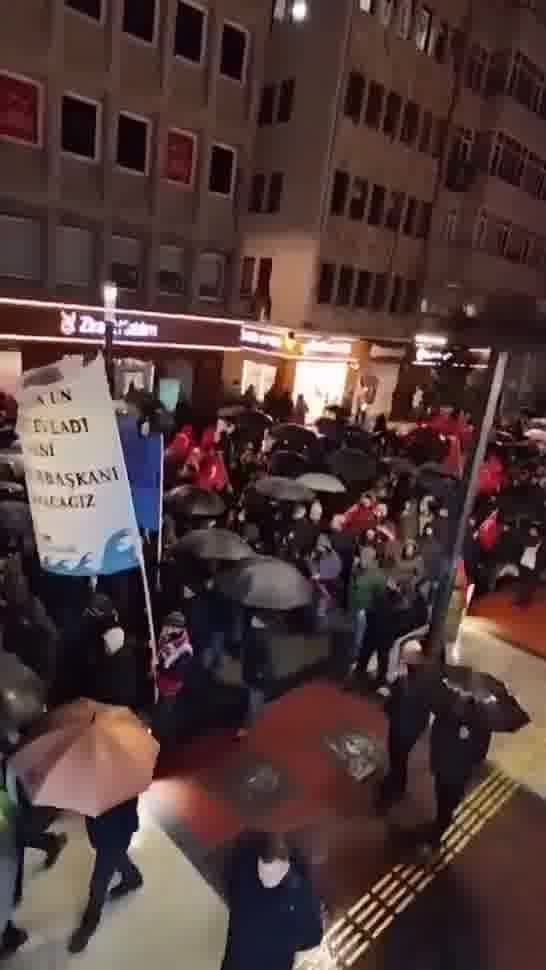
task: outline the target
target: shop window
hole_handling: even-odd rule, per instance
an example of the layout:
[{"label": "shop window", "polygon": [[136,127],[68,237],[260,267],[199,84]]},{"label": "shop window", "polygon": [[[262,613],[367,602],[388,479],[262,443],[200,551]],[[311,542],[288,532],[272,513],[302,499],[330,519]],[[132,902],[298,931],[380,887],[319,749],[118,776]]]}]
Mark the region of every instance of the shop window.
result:
[{"label": "shop window", "polygon": [[317,299],[319,304],[327,304],[331,302],[332,298],[335,279],[335,265],[331,263],[322,263],[320,273],[318,288],[318,295]]},{"label": "shop window", "polygon": [[254,361],[245,360],[243,363],[243,368],[241,384],[241,392],[244,394],[249,387],[253,386],[258,401],[262,401],[275,382],[276,374],[276,367],[270,364],[261,363]]},{"label": "shop window", "polygon": [[369,299],[372,280],[372,275],[369,271],[361,270],[358,274],[354,300],[354,306],[357,308],[363,308],[368,306]]},{"label": "shop window", "polygon": [[407,280],[405,286],[404,300],[403,303],[402,312],[408,314],[416,312],[418,303],[418,285],[416,280]]},{"label": "shop window", "polygon": [[223,299],[225,283],[225,266],[226,262],[224,254],[212,252],[204,252],[200,254],[198,264],[198,295],[201,300],[212,301],[220,301]]},{"label": "shop window", "polygon": [[103,0],[65,0],[65,4],[67,7],[95,20],[101,21],[103,12],[102,8],[103,4]]},{"label": "shop window", "polygon": [[391,295],[389,305],[389,313],[396,314],[400,311],[401,307],[403,285],[401,276],[395,275],[392,280]]},{"label": "shop window", "polygon": [[430,38],[432,22],[432,12],[427,6],[422,6],[417,10],[415,25],[415,41],[417,49],[421,52],[427,52]]},{"label": "shop window", "polygon": [[413,145],[417,137],[419,125],[419,109],[416,103],[412,101],[408,101],[405,106],[403,116],[400,140],[409,146]]},{"label": "shop window", "polygon": [[214,144],[212,148],[209,175],[209,191],[213,194],[228,197],[232,195],[234,188],[236,172],[236,153],[234,149],[220,144]]},{"label": "shop window", "polygon": [[417,200],[413,197],[408,197],[407,202],[405,216],[403,226],[403,234],[410,236],[413,234],[417,208]]},{"label": "shop window", "polygon": [[375,184],[374,184],[371,195],[370,205],[368,215],[368,222],[370,225],[377,226],[381,225],[383,222],[386,192],[385,187]]},{"label": "shop window", "polygon": [[359,221],[363,219],[365,214],[368,191],[368,183],[366,179],[359,177],[354,177],[352,185],[352,191],[349,209],[349,216],[352,220]]},{"label": "shop window", "polygon": [[291,120],[293,108],[295,92],[295,79],[291,78],[282,81],[280,87],[278,108],[276,121],[279,123],[287,123]]},{"label": "shop window", "polygon": [[147,174],[151,122],[147,119],[121,112],[118,119],[117,145],[116,160],[118,166],[133,173]]},{"label": "shop window", "polygon": [[58,284],[70,285],[86,287],[91,284],[93,277],[93,237],[90,230],[72,226],[58,225],[56,229],[56,278]]},{"label": "shop window", "polygon": [[338,281],[336,300],[337,305],[343,307],[349,306],[351,302],[354,280],[354,270],[352,266],[342,265],[340,269]]},{"label": "shop window", "polygon": [[184,291],[184,249],[177,245],[161,244],[159,248],[159,266],[157,278],[157,286],[160,293],[176,295],[181,295]]},{"label": "shop window", "polygon": [[378,128],[380,123],[382,112],[384,96],[385,91],[383,85],[373,81],[370,82],[368,96],[364,118],[365,124],[373,128]]},{"label": "shop window", "polygon": [[243,258],[241,267],[240,288],[240,298],[248,298],[252,296],[254,291],[254,281],[256,262],[256,257],[249,256]]},{"label": "shop window", "polygon": [[411,32],[413,0],[400,0],[398,8],[397,31],[399,35],[402,39],[408,39]]},{"label": "shop window", "polygon": [[331,201],[331,213],[334,215],[343,215],[345,211],[348,194],[350,177],[348,173],[340,170],[336,170],[334,178]]},{"label": "shop window", "polygon": [[385,112],[383,122],[383,131],[385,135],[394,138],[397,133],[402,105],[402,98],[396,92],[390,91],[387,97]]},{"label": "shop window", "polygon": [[249,35],[247,30],[233,23],[224,22],[222,36],[220,71],[221,76],[241,83],[245,81],[249,42]]},{"label": "shop window", "polygon": [[423,239],[428,239],[430,232],[432,213],[432,203],[420,202],[416,231],[416,238]]},{"label": "shop window", "polygon": [[430,149],[433,121],[431,112],[427,111],[423,113],[421,130],[419,139],[418,150],[423,153],[428,153]]},{"label": "shop window", "polygon": [[371,305],[373,309],[378,311],[384,309],[387,293],[388,278],[386,273],[375,274],[375,275]]},{"label": "shop window", "polygon": [[262,173],[255,173],[252,178],[249,203],[249,212],[254,213],[259,213],[262,211],[266,185],[266,176]]},{"label": "shop window", "polygon": [[266,211],[271,214],[278,213],[280,210],[282,198],[284,182],[284,174],[280,172],[274,172],[271,176],[269,186]]},{"label": "shop window", "polygon": [[41,259],[41,226],[38,221],[28,218],[0,215],[0,238],[2,242],[0,246],[0,277],[10,277],[29,280],[39,280],[42,274]]},{"label": "shop window", "polygon": [[189,189],[193,188],[197,153],[197,138],[194,133],[172,128],[167,133],[163,173],[163,177],[176,185]]},{"label": "shop window", "polygon": [[125,0],[123,14],[123,23],[122,28],[125,33],[149,43],[153,43],[155,39],[156,27],[156,0],[139,0],[135,4],[134,0]]},{"label": "shop window", "polygon": [[141,244],[138,239],[113,235],[111,242],[112,256],[110,278],[121,289],[133,291],[138,289],[140,281],[141,249]]},{"label": "shop window", "polygon": [[260,105],[258,115],[258,126],[266,126],[272,124],[276,90],[276,86],[273,84],[266,84],[262,89]]},{"label": "shop window", "polygon": [[0,137],[26,145],[40,147],[42,142],[42,133],[43,89],[39,83],[29,78],[4,73],[0,73]]},{"label": "shop window", "polygon": [[344,112],[345,116],[351,118],[355,124],[359,123],[361,117],[364,100],[365,90],[365,79],[363,75],[357,72],[350,72],[347,84],[344,107]]},{"label": "shop window", "polygon": [[204,8],[186,0],[178,0],[175,28],[174,51],[175,55],[193,63],[200,64],[204,56],[207,22],[207,15]]},{"label": "shop window", "polygon": [[96,102],[79,96],[66,94],[62,97],[61,118],[61,147],[63,152],[95,162],[100,156],[99,136],[100,132],[100,105]]},{"label": "shop window", "polygon": [[390,194],[390,201],[386,216],[385,223],[386,228],[398,232],[401,222],[405,198],[405,193],[398,191],[392,191]]}]

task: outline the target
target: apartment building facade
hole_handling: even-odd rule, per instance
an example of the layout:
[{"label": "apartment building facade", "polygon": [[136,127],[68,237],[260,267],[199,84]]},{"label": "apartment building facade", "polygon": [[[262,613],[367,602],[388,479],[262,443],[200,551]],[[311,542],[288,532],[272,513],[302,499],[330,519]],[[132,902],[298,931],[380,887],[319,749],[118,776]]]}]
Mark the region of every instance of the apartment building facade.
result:
[{"label": "apartment building facade", "polygon": [[453,307],[464,305],[472,315],[492,289],[545,297],[546,193],[545,173],[546,109],[546,29],[538,3],[519,4],[504,0],[330,0],[277,0],[267,56],[265,82],[259,111],[255,169],[249,192],[240,294],[241,306],[258,290],[258,310],[268,303],[260,288],[267,283],[273,319],[290,327],[358,335],[377,341],[409,339],[418,326],[430,326]]}]

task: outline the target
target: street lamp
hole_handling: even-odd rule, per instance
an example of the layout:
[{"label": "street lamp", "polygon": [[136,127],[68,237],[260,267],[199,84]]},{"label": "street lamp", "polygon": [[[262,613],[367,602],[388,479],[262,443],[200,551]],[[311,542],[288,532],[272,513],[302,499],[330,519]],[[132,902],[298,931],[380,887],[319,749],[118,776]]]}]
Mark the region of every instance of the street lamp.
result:
[{"label": "street lamp", "polygon": [[103,284],[103,296],[105,331],[105,339],[104,346],[106,371],[111,394],[113,398],[114,396],[113,344],[114,332],[114,327],[116,320],[116,310],[118,294],[118,287],[114,282],[108,281]]},{"label": "street lamp", "polygon": [[302,23],[306,21],[309,13],[309,9],[307,0],[293,0],[291,11],[291,18],[294,23]]}]

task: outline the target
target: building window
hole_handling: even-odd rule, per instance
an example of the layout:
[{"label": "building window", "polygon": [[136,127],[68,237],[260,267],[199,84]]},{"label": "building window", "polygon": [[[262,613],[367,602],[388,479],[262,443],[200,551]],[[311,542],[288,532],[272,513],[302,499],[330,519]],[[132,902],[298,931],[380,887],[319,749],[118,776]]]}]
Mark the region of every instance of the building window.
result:
[{"label": "building window", "polygon": [[425,111],[423,115],[418,147],[420,152],[424,153],[428,153],[430,149],[433,121],[431,112]]},{"label": "building window", "polygon": [[397,93],[390,91],[387,96],[385,112],[383,122],[383,130],[384,134],[393,138],[396,136],[398,128],[402,105],[402,99]]},{"label": "building window", "polygon": [[228,197],[232,195],[234,189],[236,170],[236,153],[234,149],[220,144],[214,144],[212,148],[209,173],[209,191],[213,194]]},{"label": "building window", "polygon": [[412,101],[408,101],[405,106],[403,116],[400,140],[409,146],[413,145],[417,137],[419,125],[419,109],[416,103]]},{"label": "building window", "polygon": [[401,309],[402,293],[403,287],[402,278],[396,274],[392,279],[391,296],[389,306],[389,313],[394,314],[398,313]]},{"label": "building window", "polygon": [[430,231],[432,212],[432,203],[420,202],[415,237],[421,239],[428,239]]},{"label": "building window", "polygon": [[359,177],[353,179],[351,199],[349,209],[349,216],[352,220],[359,221],[363,219],[365,214],[368,191],[368,183],[366,179]]},{"label": "building window", "polygon": [[122,289],[133,291],[138,289],[140,281],[141,244],[138,239],[113,235],[111,240],[112,248],[112,259],[110,273],[110,279]]},{"label": "building window", "polygon": [[161,244],[159,248],[159,267],[157,277],[157,286],[160,293],[172,295],[179,295],[183,293],[184,289],[184,249],[177,245],[165,244]]},{"label": "building window", "polygon": [[133,173],[146,174],[148,166],[150,123],[147,119],[121,112],[118,121],[117,146],[116,161],[118,166]]},{"label": "building window", "polygon": [[7,215],[0,215],[0,238],[3,242],[0,246],[0,276],[31,280],[38,280],[42,277],[41,256],[41,224],[34,219],[14,217]]},{"label": "building window", "polygon": [[431,52],[435,60],[441,64],[445,63],[448,47],[449,29],[448,25],[445,21],[441,21],[437,27],[435,36],[431,42]]},{"label": "building window", "polygon": [[382,24],[385,28],[389,26],[391,22],[394,8],[394,0],[379,0],[379,18]]},{"label": "building window", "polygon": [[31,146],[40,147],[42,143],[42,114],[43,90],[41,85],[31,79],[18,75],[13,75],[6,73],[0,73],[0,138]]},{"label": "building window", "polygon": [[163,172],[163,178],[175,184],[189,189],[193,187],[197,152],[197,138],[194,133],[172,128],[167,133]]},{"label": "building window", "polygon": [[277,115],[277,123],[287,123],[291,120],[293,108],[295,89],[295,79],[291,78],[282,81],[280,87],[279,99]]},{"label": "building window", "polygon": [[373,309],[378,311],[383,309],[385,305],[387,290],[388,278],[386,273],[379,273],[375,275],[372,299],[371,304]]},{"label": "building window", "polygon": [[193,63],[201,63],[204,53],[206,30],[206,13],[203,8],[185,0],[178,0],[175,30],[174,51],[175,55]]},{"label": "building window", "polygon": [[254,289],[254,281],[256,262],[256,257],[248,256],[243,258],[241,267],[240,288],[240,298],[249,298],[253,295]]},{"label": "building window", "polygon": [[454,209],[450,209],[446,215],[442,234],[445,242],[451,243],[456,242],[458,221],[458,210]]},{"label": "building window", "polygon": [[221,76],[241,83],[245,81],[249,41],[248,31],[234,24],[225,22],[223,27],[222,38],[220,72]]},{"label": "building window", "polygon": [[362,269],[358,274],[354,300],[354,306],[357,308],[362,308],[368,306],[372,278],[372,274],[368,271]]},{"label": "building window", "polygon": [[417,12],[415,26],[415,41],[417,49],[421,52],[427,52],[430,38],[432,20],[432,12],[427,6],[421,6]]},{"label": "building window", "polygon": [[401,223],[402,216],[405,198],[405,193],[397,191],[392,191],[390,195],[390,203],[387,212],[385,222],[386,227],[391,230],[398,231]]},{"label": "building window", "polygon": [[418,286],[416,280],[407,280],[405,286],[405,291],[402,312],[407,314],[416,312],[418,302]]},{"label": "building window", "polygon": [[201,300],[214,301],[219,301],[223,300],[225,281],[225,270],[226,262],[224,254],[213,252],[204,252],[199,255],[198,270],[198,295]]},{"label": "building window", "polygon": [[64,0],[67,7],[95,20],[100,21],[102,18],[102,0]]},{"label": "building window", "polygon": [[56,279],[58,284],[88,287],[92,281],[93,275],[93,237],[91,231],[87,229],[63,225],[58,225],[56,229]]},{"label": "building window", "polygon": [[266,176],[262,173],[255,173],[252,178],[249,201],[249,212],[254,213],[258,213],[262,211],[265,194],[266,182]]},{"label": "building window", "polygon": [[345,211],[349,186],[349,174],[340,170],[336,170],[334,177],[333,187],[331,201],[331,213],[334,215],[343,215]]},{"label": "building window", "polygon": [[368,215],[368,224],[376,226],[381,225],[383,221],[385,202],[386,191],[384,187],[376,184],[374,184],[371,195],[370,205]]},{"label": "building window", "polygon": [[402,39],[408,39],[411,31],[413,0],[400,0],[398,12],[397,32]]},{"label": "building window", "polygon": [[465,70],[465,83],[468,88],[477,94],[481,93],[484,83],[487,71],[488,54],[486,50],[479,45],[473,44],[470,49]]},{"label": "building window", "polygon": [[326,304],[330,303],[332,299],[335,277],[335,265],[331,263],[322,263],[320,273],[318,288],[318,304]]},{"label": "building window", "polygon": [[279,172],[274,172],[271,176],[269,186],[266,211],[271,214],[279,212],[281,205],[284,181],[284,174]]},{"label": "building window", "polygon": [[365,90],[365,79],[363,75],[357,72],[350,72],[347,84],[344,107],[344,112],[345,116],[351,118],[355,124],[359,124],[363,106]]},{"label": "building window", "polygon": [[124,4],[123,19],[123,31],[127,34],[149,43],[153,43],[155,39],[156,27],[156,0],[139,0],[135,4],[134,0],[125,0]]},{"label": "building window", "polygon": [[258,126],[264,126],[269,125],[273,123],[273,116],[276,90],[276,86],[273,84],[263,85],[258,116]]},{"label": "building window", "polygon": [[351,301],[354,281],[354,270],[352,266],[342,265],[340,269],[338,281],[336,300],[337,305],[345,307],[350,305]]},{"label": "building window", "polygon": [[417,208],[417,200],[413,197],[408,197],[407,202],[403,226],[403,234],[410,236],[413,234]]},{"label": "building window", "polygon": [[100,106],[94,101],[74,95],[67,94],[62,97],[61,118],[61,146],[63,152],[95,162],[100,156],[99,142],[100,130]]},{"label": "building window", "polygon": [[372,128],[378,128],[380,123],[384,97],[384,87],[379,83],[372,81],[369,86],[369,90],[364,119],[365,123]]}]

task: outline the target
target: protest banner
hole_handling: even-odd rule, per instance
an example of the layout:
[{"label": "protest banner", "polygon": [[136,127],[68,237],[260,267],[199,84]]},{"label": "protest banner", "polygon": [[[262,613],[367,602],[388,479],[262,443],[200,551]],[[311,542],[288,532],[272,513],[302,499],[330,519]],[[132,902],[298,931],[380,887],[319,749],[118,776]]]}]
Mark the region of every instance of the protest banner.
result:
[{"label": "protest banner", "polygon": [[160,532],[161,518],[161,509],[162,463],[163,459],[162,436],[158,431],[143,436],[139,431],[137,418],[131,415],[118,415],[117,419],[137,522],[140,528],[156,533]]}]

